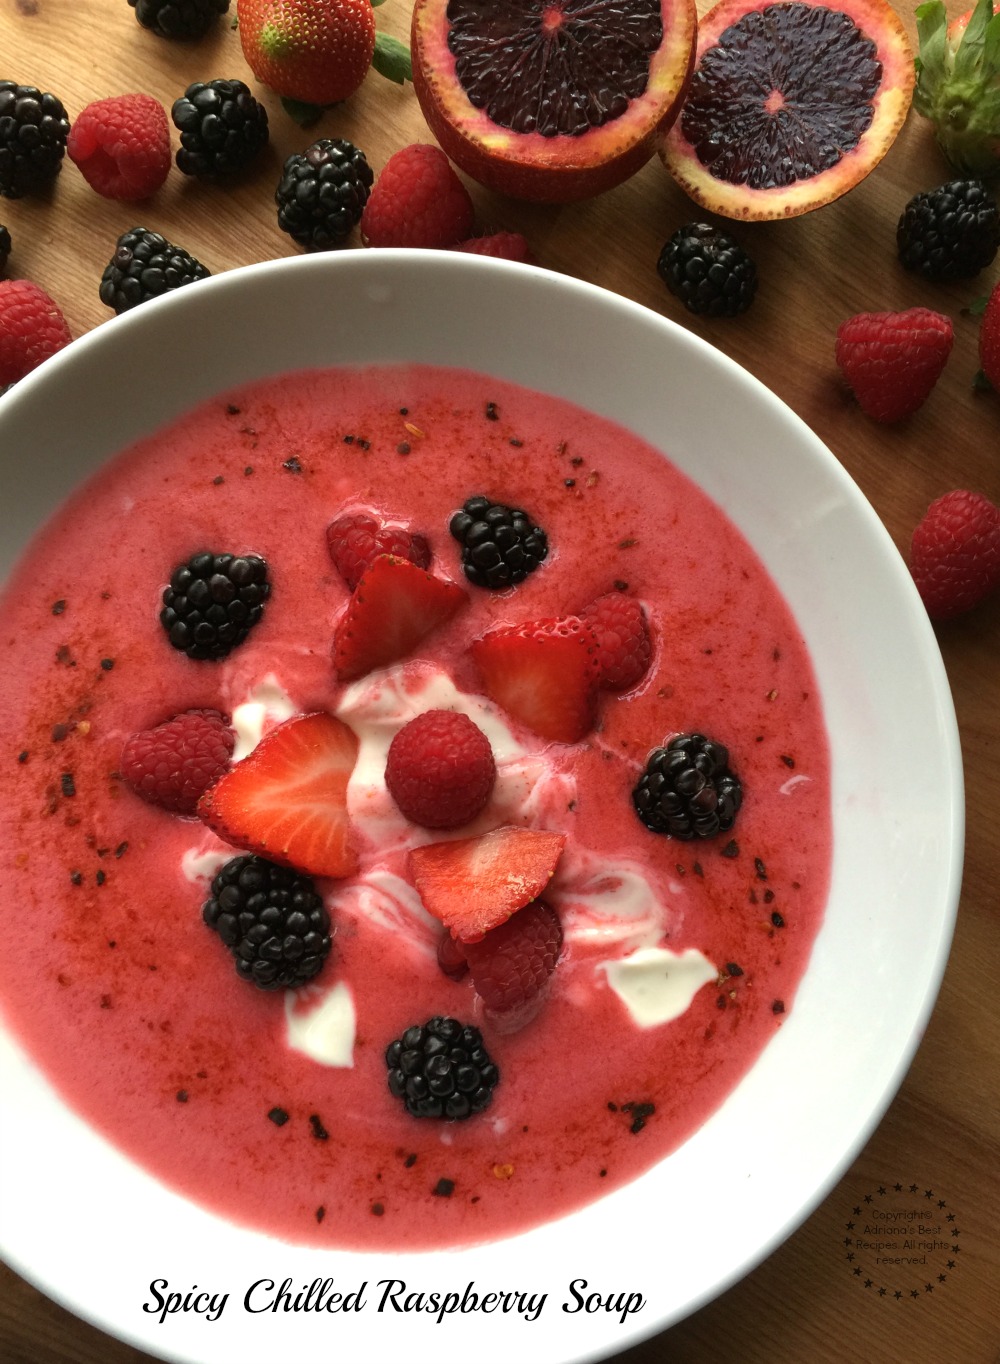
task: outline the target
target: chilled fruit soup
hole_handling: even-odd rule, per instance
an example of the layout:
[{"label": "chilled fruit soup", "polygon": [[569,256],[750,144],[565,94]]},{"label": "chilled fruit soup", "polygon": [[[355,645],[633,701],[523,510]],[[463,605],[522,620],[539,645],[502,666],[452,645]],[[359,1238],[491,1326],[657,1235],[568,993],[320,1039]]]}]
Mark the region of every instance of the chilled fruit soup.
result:
[{"label": "chilled fruit soup", "polygon": [[[298,373],[252,384],[206,404],[122,454],[70,500],[30,548],[3,596],[2,706],[9,819],[2,834],[8,902],[17,911],[0,960],[0,997],[6,1021],[75,1109],[127,1154],[182,1193],[225,1216],[300,1243],[408,1249],[461,1244],[517,1232],[589,1202],[637,1175],[689,1137],[735,1085],[788,1015],[824,911],[831,854],[829,756],[817,686],[800,634],[781,596],[737,530],[685,476],[632,434],[569,404],[472,373],[417,366]],[[133,734],[195,707],[232,716],[236,764],[294,716],[331,714],[356,737],[357,756],[346,792],[346,820],[356,871],[314,880],[330,914],[332,948],[318,975],[297,990],[260,990],[237,974],[231,953],[201,915],[214,876],[239,852],[203,821],[148,804],[121,778],[122,749]],[[561,851],[542,899],[559,919],[563,946],[532,1017],[519,1028],[494,1023],[470,974],[441,969],[442,926],[415,889],[412,848],[484,835],[501,827],[561,834]],[[472,646],[492,629],[573,616],[612,592],[640,601],[653,645],[649,671],[624,695],[601,689],[580,740],[545,739],[489,695]],[[333,671],[331,644],[351,594],[329,554],[325,530],[338,515],[359,507],[426,537],[432,577],[461,587],[460,606],[400,661],[343,682]],[[432,830],[407,820],[385,788],[386,750],[403,724],[426,710],[464,711],[490,740],[497,776],[485,809],[460,829]],[[272,587],[259,622],[224,659],[195,660],[171,645],[158,614],[172,570],[201,551],[263,557]],[[487,1108],[459,1121],[413,1117],[387,1085],[386,1047],[438,1014],[477,1026],[500,1077]],[[690,842],[651,831],[639,820],[631,797],[653,748],[692,731],[725,745],[744,796],[732,829]],[[468,582],[450,522],[455,511],[476,494],[525,510],[547,536],[548,555],[522,583],[498,593]]]}]

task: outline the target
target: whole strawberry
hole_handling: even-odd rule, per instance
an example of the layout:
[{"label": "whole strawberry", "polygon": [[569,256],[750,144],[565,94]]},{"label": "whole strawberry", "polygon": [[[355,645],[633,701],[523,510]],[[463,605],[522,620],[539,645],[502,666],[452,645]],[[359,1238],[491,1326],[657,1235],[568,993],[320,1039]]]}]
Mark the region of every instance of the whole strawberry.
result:
[{"label": "whole strawberry", "polygon": [[904,419],[923,405],[944,369],[953,345],[953,327],[949,317],[918,306],[902,312],[860,313],[843,322],[838,329],[835,350],[836,362],[864,412],[878,422],[891,423]]},{"label": "whole strawberry", "polygon": [[447,249],[470,238],[474,218],[474,207],[468,191],[440,148],[425,144],[411,144],[392,155],[378,177],[366,203],[361,222],[362,240],[369,247],[411,247]]},{"label": "whole strawberry", "polygon": [[194,815],[200,797],[228,769],[234,748],[235,735],[222,713],[208,709],[194,709],[179,714],[151,729],[134,734],[124,744],[119,766],[122,778],[135,793],[150,803],[179,814]]},{"label": "whole strawberry", "polygon": [[947,620],[973,608],[1000,586],[1000,509],[982,495],[964,490],[957,490],[946,494],[932,503],[913,533],[909,563],[913,578],[929,615],[936,620]]},{"label": "whole strawberry", "polygon": [[71,336],[63,315],[57,304],[38,286],[26,280],[0,280],[0,388],[15,383],[70,342]]},{"label": "whole strawberry", "polygon": [[136,93],[98,100],[85,107],[72,124],[67,145],[67,153],[92,188],[102,196],[117,200],[139,200],[150,196],[163,185],[171,165],[171,144],[166,112],[156,99],[146,94]]},{"label": "whole strawberry", "polygon": [[986,308],[982,316],[979,338],[979,356],[982,373],[994,389],[1000,394],[1000,282],[998,282],[988,299]]},{"label": "whole strawberry", "polygon": [[375,20],[371,0],[238,0],[237,10],[239,34],[245,58],[256,77],[282,97],[308,104],[324,106],[345,100],[359,88],[369,70],[375,47]]}]

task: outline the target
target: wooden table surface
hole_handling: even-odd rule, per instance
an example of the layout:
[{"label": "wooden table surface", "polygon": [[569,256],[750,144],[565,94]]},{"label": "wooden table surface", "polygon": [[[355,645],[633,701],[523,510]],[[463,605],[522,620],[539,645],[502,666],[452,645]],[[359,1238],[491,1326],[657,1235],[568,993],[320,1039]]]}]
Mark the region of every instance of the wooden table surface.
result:
[{"label": "wooden table surface", "polygon": [[[1000,597],[938,631],[963,739],[969,812],[964,885],[953,948],[939,1000],[911,1070],[883,1121],[851,1169],[800,1230],[742,1282],[677,1326],[619,1356],[620,1364],[680,1364],[738,1358],[745,1364],[907,1360],[911,1364],[996,1364],[1000,1357],[1000,1026],[1000,601]],[[691,317],[663,286],[654,269],[660,248],[677,227],[705,215],[689,202],[656,160],[620,188],[587,203],[559,208],[515,203],[471,186],[480,230],[522,230],[542,265],[614,290],[690,328],[750,370],[807,422],[846,466],[905,553],[912,529],[931,500],[954,487],[974,488],[1000,503],[1000,396],[973,392],[978,321],[965,310],[1000,277],[1000,260],[971,283],[934,286],[904,272],[895,256],[895,224],[909,196],[951,178],[926,122],[913,113],[897,142],[870,179],[835,204],[788,222],[735,227],[735,235],[758,261],[761,285],[754,306],[741,318],[711,322]],[[298,252],[277,226],[272,195],[284,157],[320,136],[346,136],[363,148],[376,172],[401,145],[431,139],[412,91],[370,74],[359,93],[306,132],[291,121],[270,94],[254,87],[271,111],[271,145],[252,177],[229,191],[190,182],[174,168],[161,192],[137,207],[97,197],[68,159],[50,196],[0,203],[15,244],[7,273],[36,281],[59,302],[76,337],[111,316],[98,299],[98,281],[119,233],[139,223],[160,231],[216,271]],[[169,106],[190,82],[224,76],[252,80],[229,17],[200,43],[172,45],[141,28],[126,0],[0,0],[0,76],[56,92],[72,117],[93,99],[142,89]],[[876,426],[845,397],[832,360],[837,323],[854,312],[926,305],[952,316],[957,340],[946,371],[923,410],[899,427]],[[917,1296],[878,1295],[845,1257],[845,1225],[867,1197],[888,1206],[942,1206],[961,1248]],[[0,1359],[6,1364],[138,1364],[149,1357],[78,1321],[0,1265]],[[409,0],[390,0],[376,11],[380,29],[406,36]]]}]

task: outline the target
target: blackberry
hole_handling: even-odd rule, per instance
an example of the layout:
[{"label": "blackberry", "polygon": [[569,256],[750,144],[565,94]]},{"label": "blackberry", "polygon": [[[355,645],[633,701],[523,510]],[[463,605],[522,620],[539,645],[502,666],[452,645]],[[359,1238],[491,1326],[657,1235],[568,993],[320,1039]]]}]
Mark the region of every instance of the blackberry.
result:
[{"label": "blackberry", "polygon": [[171,117],[180,134],[181,146],[176,155],[176,163],[182,173],[199,178],[210,179],[239,172],[252,163],[269,139],[268,115],[265,107],[254,98],[246,84],[236,78],[193,83],[172,106]]},{"label": "blackberry", "polygon": [[934,281],[970,278],[992,263],[1000,246],[1000,209],[982,180],[954,180],[933,190],[919,193],[908,201],[898,223],[896,236],[899,258],[904,267]]},{"label": "blackberry", "polygon": [[408,1111],[414,1116],[455,1120],[467,1118],[486,1109],[492,1101],[492,1092],[499,1080],[499,1071],[484,1048],[480,1030],[450,1017],[435,1016],[422,1025],[413,1025],[390,1044],[385,1054],[390,1092],[403,1100]]},{"label": "blackberry", "polygon": [[331,950],[330,917],[311,878],[250,853],[232,859],[223,866],[211,883],[210,897],[203,906],[203,920],[233,953],[237,974],[264,990],[295,989],[317,976]]},{"label": "blackberry", "polygon": [[711,317],[736,316],[750,307],[757,290],[757,266],[743,249],[728,236],[707,224],[692,223],[678,229],[663,247],[657,262],[657,272],[670,291],[681,300],[690,312]]},{"label": "blackberry", "polygon": [[270,594],[266,561],[255,555],[239,556],[201,552],[175,568],[163,593],[160,620],[171,644],[195,660],[219,660],[244,641],[253,627],[261,618],[265,603]]},{"label": "blackberry", "polygon": [[199,38],[205,35],[217,18],[229,10],[231,0],[128,0],[129,5],[135,10],[139,24],[164,38],[186,40]]},{"label": "blackberry", "polygon": [[362,151],[346,139],[319,139],[302,153],[293,154],[286,159],[275,195],[279,227],[304,248],[320,250],[341,246],[360,220],[374,180],[373,172]]},{"label": "blackberry", "polygon": [[114,255],[104,270],[99,291],[101,301],[120,314],[155,298],[201,279],[209,277],[210,271],[185,250],[170,243],[161,235],[140,226],[124,233],[118,238]]},{"label": "blackberry", "polygon": [[501,590],[519,584],[543,562],[548,552],[547,536],[523,510],[492,502],[487,497],[479,495],[467,500],[462,508],[451,517],[449,530],[462,547],[462,563],[466,576],[474,585],[493,590]]},{"label": "blackberry", "polygon": [[632,795],[634,808],[644,825],[653,832],[684,840],[706,838],[731,830],[742,801],[742,784],[728,767],[729,755],[724,746],[700,734],[680,734],[650,754],[643,774]]},{"label": "blackberry", "polygon": [[31,86],[23,86],[8,80],[0,80],[0,195],[13,199],[48,186],[60,171],[70,127],[65,108],[57,97]]},{"label": "blackberry", "polygon": [[9,256],[12,249],[12,241],[10,233],[6,226],[0,223],[0,278],[3,277]]}]

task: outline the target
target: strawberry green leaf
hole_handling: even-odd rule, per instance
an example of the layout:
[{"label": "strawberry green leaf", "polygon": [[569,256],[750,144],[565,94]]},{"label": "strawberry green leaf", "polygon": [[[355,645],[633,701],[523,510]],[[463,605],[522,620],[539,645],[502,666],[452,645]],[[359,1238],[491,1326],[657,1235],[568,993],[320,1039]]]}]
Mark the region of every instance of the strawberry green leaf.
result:
[{"label": "strawberry green leaf", "polygon": [[323,106],[311,104],[286,97],[281,97],[281,104],[286,113],[300,126],[304,128],[310,127],[317,122],[324,112]]},{"label": "strawberry green leaf", "polygon": [[976,298],[962,310],[964,314],[975,317],[981,316],[985,312],[988,301],[988,295],[984,295]]},{"label": "strawberry green leaf", "polygon": [[919,45],[919,54],[916,59],[918,80],[913,99],[917,111],[929,117],[936,87],[945,75],[947,12],[941,0],[929,0],[917,8],[915,13]]},{"label": "strawberry green leaf", "polygon": [[380,75],[400,85],[412,80],[412,67],[410,49],[406,44],[386,33],[379,31],[376,35],[372,66]]},{"label": "strawberry green leaf", "polygon": [[993,386],[982,369],[976,371],[972,383],[973,390],[977,392],[993,392]]}]

